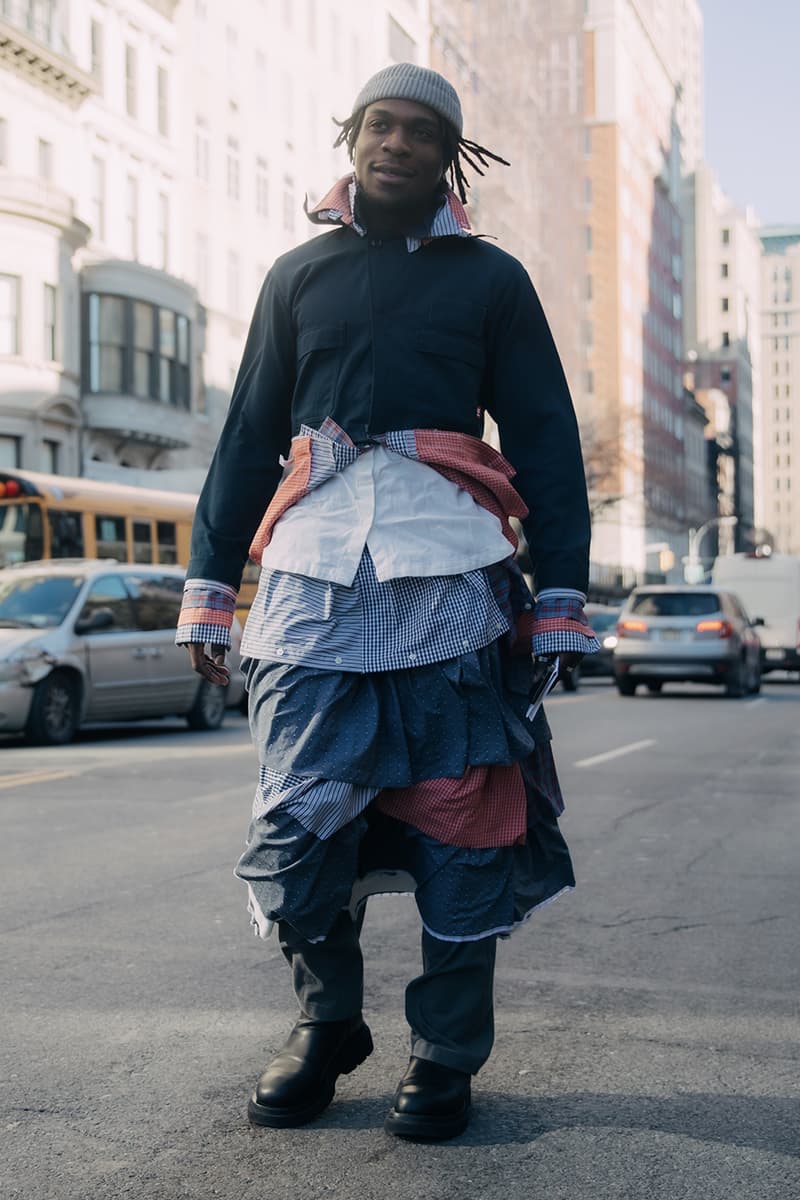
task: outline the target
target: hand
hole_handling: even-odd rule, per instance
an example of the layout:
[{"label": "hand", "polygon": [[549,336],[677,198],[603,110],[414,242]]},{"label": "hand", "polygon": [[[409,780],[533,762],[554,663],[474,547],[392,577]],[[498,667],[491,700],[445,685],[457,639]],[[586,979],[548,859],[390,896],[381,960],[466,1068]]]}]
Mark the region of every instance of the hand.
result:
[{"label": "hand", "polygon": [[229,682],[230,673],[228,668],[225,664],[225,656],[226,652],[222,647],[210,646],[211,654],[206,653],[206,645],[202,643],[187,643],[186,647],[193,670],[211,683],[218,686],[226,686]]}]

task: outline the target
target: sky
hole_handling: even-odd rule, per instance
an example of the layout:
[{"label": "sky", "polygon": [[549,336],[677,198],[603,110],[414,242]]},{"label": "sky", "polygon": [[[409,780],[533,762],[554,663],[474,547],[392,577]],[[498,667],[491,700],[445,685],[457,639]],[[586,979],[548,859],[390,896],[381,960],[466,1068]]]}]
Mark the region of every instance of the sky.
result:
[{"label": "sky", "polygon": [[751,204],[763,224],[800,224],[800,0],[700,0],[704,23],[705,91],[705,159],[717,174],[724,191],[741,207]]}]

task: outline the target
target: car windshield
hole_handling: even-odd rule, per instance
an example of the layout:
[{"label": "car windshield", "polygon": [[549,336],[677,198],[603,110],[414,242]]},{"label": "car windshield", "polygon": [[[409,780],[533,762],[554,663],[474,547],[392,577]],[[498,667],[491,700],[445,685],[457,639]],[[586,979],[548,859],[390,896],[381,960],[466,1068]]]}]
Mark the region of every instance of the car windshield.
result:
[{"label": "car windshield", "polygon": [[21,578],[3,578],[0,574],[0,627],[41,628],[57,626],[62,622],[73,605],[83,582],[82,576],[60,575],[27,575]]},{"label": "car windshield", "polygon": [[694,617],[707,615],[720,611],[720,601],[717,594],[704,592],[679,592],[641,593],[633,597],[629,611],[640,616],[655,617]]}]

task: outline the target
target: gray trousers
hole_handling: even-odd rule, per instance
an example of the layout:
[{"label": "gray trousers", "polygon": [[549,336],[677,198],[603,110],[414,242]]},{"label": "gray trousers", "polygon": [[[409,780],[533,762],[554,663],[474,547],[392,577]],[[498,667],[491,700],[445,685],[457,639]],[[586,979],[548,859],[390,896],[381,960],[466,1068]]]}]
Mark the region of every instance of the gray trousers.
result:
[{"label": "gray trousers", "polygon": [[[411,1030],[411,1055],[475,1075],[490,1055],[494,1037],[493,992],[496,938],[491,936],[470,942],[446,942],[422,931],[423,972],[407,985],[405,996],[406,1017]],[[359,938],[360,922],[354,922],[347,911],[341,912],[326,940],[315,944],[304,940],[286,921],[277,924],[281,949],[291,967],[294,990],[302,1013],[318,1021],[344,1020],[361,1012],[363,999],[363,962]]]}]

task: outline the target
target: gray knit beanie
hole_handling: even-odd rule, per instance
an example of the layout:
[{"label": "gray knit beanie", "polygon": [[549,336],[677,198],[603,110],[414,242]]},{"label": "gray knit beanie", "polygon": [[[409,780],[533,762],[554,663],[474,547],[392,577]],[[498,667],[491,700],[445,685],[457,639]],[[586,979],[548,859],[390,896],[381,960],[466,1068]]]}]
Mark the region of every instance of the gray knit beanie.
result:
[{"label": "gray knit beanie", "polygon": [[463,119],[459,97],[451,84],[436,71],[409,63],[397,63],[384,68],[371,77],[358,94],[352,110],[354,114],[369,105],[384,99],[406,99],[426,106],[436,112],[453,126],[460,139],[463,131]]}]

